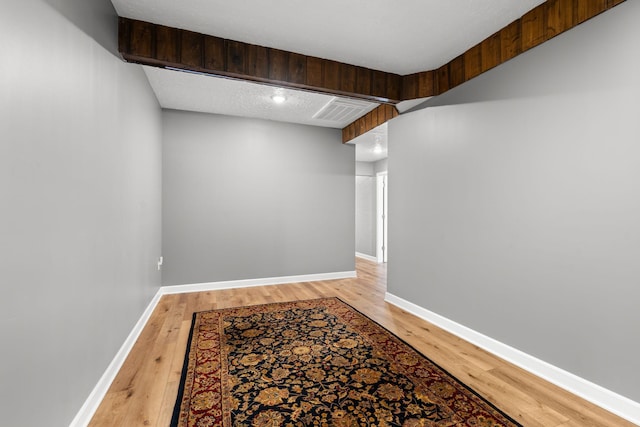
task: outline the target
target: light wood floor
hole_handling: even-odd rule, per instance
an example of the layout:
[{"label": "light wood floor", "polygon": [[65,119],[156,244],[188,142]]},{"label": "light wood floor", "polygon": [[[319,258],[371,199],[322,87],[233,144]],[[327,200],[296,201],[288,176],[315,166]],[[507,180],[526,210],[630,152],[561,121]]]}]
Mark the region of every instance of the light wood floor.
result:
[{"label": "light wood floor", "polygon": [[384,301],[386,286],[386,266],[357,258],[356,263],[358,278],[216,291],[163,296],[92,420],[89,426],[168,426],[176,397],[192,312],[228,307],[333,296],[339,297],[402,338],[525,426],[551,426],[576,427],[603,426],[630,427],[634,425],[607,412],[492,355]]}]

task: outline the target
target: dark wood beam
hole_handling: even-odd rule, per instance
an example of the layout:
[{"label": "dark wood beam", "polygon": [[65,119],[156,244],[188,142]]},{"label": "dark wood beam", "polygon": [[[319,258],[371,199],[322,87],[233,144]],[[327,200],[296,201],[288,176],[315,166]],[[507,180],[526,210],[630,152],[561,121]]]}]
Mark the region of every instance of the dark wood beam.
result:
[{"label": "dark wood beam", "polygon": [[408,100],[433,96],[435,93],[436,73],[435,69],[434,70],[426,71],[403,76],[403,85],[402,100]]},{"label": "dark wood beam", "polygon": [[399,113],[395,106],[387,104],[381,104],[370,112],[359,118],[343,129],[342,132],[343,144],[367,132],[399,115]]},{"label": "dark wood beam", "polygon": [[548,0],[439,68],[403,76],[310,56],[241,42],[126,18],[119,19],[119,50],[124,60],[147,65],[252,81],[260,83],[363,99],[383,104],[342,129],[344,143],[399,115],[394,105],[401,101],[439,95],[527,51],[621,3],[626,0]]},{"label": "dark wood beam", "polygon": [[394,104],[402,99],[402,76],[394,74],[310,56],[221,38],[189,31],[126,18],[119,18],[119,52],[126,61],[147,65],[252,81],[276,86],[307,90],[363,99],[376,102]]},{"label": "dark wood beam", "polygon": [[[548,0],[518,19],[469,49],[464,53],[437,69],[409,75],[403,76],[402,100],[406,100],[439,95],[529,50],[619,4],[627,0]],[[343,142],[345,143],[383,123],[378,121],[375,122],[360,118],[343,129]],[[392,115],[388,120],[396,115]]]},{"label": "dark wood beam", "polygon": [[[433,96],[439,95],[535,47],[597,15],[624,2],[626,0],[547,0],[518,19],[469,49],[464,53],[436,70],[430,71],[435,73],[434,79]],[[403,100],[409,99],[413,92],[405,87],[403,91]],[[410,76],[404,76],[405,85]]]}]

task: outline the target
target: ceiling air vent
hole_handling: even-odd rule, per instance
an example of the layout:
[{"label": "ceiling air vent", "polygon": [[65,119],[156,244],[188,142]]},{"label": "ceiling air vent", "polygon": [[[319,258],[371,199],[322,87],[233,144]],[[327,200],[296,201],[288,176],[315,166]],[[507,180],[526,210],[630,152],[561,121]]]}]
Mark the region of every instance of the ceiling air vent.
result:
[{"label": "ceiling air vent", "polygon": [[338,98],[335,97],[318,111],[313,117],[314,119],[319,120],[340,123],[349,123],[355,120],[370,111],[376,104],[364,101],[350,99]]}]

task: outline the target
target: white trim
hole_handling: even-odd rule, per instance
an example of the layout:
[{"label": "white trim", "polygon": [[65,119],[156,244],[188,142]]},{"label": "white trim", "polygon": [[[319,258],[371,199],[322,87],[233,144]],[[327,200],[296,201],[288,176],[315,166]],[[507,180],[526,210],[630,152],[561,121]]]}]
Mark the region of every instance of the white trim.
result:
[{"label": "white trim", "polygon": [[387,292],[384,300],[459,337],[556,385],[619,416],[635,424],[640,425],[640,403],[634,401],[546,362],[458,323]]},{"label": "white trim", "polygon": [[96,385],[68,427],[82,427],[87,426],[101,402],[138,338],[163,295],[212,290],[268,285],[341,279],[357,277],[356,271],[339,272],[267,278],[217,282],[160,287],[155,295]]},{"label": "white trim", "polygon": [[[386,262],[387,255],[388,237],[386,234],[388,231],[386,226],[388,221],[386,220],[388,213],[388,191],[387,187],[388,181],[388,171],[376,172],[376,262],[381,263]],[[383,245],[386,249],[382,249]]]},{"label": "white trim", "polygon": [[108,390],[138,338],[163,294],[161,286],[141,316],[117,353],[97,383],[79,411],[71,422],[70,427],[80,427],[88,425],[98,407],[104,398]]},{"label": "white trim", "polygon": [[167,286],[163,286],[163,294],[173,294],[217,290],[224,289],[283,284],[292,283],[332,280],[357,277],[356,271],[347,271],[343,272],[339,272],[277,277],[239,280],[177,285]]},{"label": "white trim", "polygon": [[377,257],[376,257],[358,252],[355,252],[355,256],[363,259],[378,263],[378,261]]}]

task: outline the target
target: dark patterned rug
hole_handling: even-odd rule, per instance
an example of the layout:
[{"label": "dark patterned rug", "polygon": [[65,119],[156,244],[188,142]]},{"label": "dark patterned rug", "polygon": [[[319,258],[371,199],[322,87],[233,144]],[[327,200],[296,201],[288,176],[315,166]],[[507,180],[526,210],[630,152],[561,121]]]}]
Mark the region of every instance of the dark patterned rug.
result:
[{"label": "dark patterned rug", "polygon": [[427,426],[462,426],[487,427],[520,425],[451,375],[381,326],[337,298],[320,299],[215,310],[194,314],[178,396],[171,426],[272,427],[317,426],[321,427],[392,426],[412,427]]}]

